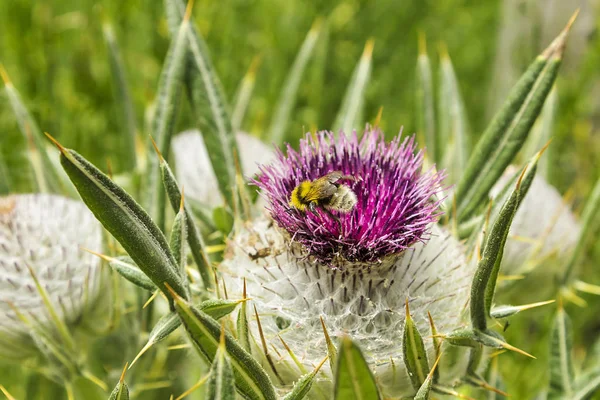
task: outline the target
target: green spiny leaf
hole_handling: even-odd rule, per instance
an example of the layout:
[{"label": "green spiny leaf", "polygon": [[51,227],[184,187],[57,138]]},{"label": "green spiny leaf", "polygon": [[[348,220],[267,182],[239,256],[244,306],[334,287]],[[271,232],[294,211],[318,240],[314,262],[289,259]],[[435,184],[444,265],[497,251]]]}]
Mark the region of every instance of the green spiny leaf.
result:
[{"label": "green spiny leaf", "polygon": [[[237,318],[237,322],[236,327],[238,340],[242,348],[246,351],[251,354],[250,331],[247,316],[247,301],[244,301],[241,306]],[[246,282],[244,278],[243,293],[243,300],[247,299]]]},{"label": "green spiny leaf", "polygon": [[459,222],[463,222],[475,213],[486,199],[489,191],[520,149],[527,137],[529,131],[540,111],[545,99],[555,80],[562,57],[568,33],[576,15],[574,15],[567,26],[542,54],[538,56],[512,90],[506,102],[498,112],[479,141],[470,158],[466,169],[458,185],[455,193],[457,209],[455,217]]},{"label": "green spiny leaf", "polygon": [[[231,335],[226,332],[225,337],[226,349],[231,361],[236,383],[237,390],[245,397],[249,399],[258,399],[275,400],[276,396],[274,388],[267,374],[253,357],[243,349]],[[175,300],[176,310],[180,317],[192,342],[201,355],[211,362],[215,359],[218,346],[221,329],[217,321],[196,307],[192,306],[174,292],[171,292]]]},{"label": "green spiny leaf", "polygon": [[338,355],[337,350],[327,331],[323,317],[321,315],[320,319],[327,348],[329,361],[332,372],[337,364],[337,359]]},{"label": "green spiny leaf", "polygon": [[268,142],[272,143],[281,144],[285,138],[286,128],[297,97],[297,93],[305,70],[311,57],[317,41],[322,23],[321,19],[317,19],[308,33],[297,55],[284,84],[277,103],[269,129]]},{"label": "green spiny leaf", "polygon": [[596,225],[597,216],[600,209],[600,180],[599,178],[587,200],[582,214],[581,221],[582,225],[576,245],[568,261],[563,278],[563,284],[567,284],[572,277],[573,271],[578,264],[582,255],[591,236]]},{"label": "green spiny leaf", "polygon": [[445,48],[441,55],[440,66],[439,122],[438,127],[439,141],[446,144],[447,151],[444,157],[443,165],[447,168],[451,182],[456,182],[466,169],[470,146],[468,120],[457,80],[451,60]]},{"label": "green spiny leaf", "polygon": [[[224,92],[214,70],[208,49],[201,35],[194,26],[190,25],[187,34],[189,42],[189,60],[186,78],[186,84],[189,96],[208,152],[211,163],[217,179],[220,191],[224,198],[226,203],[236,214],[242,213],[236,183],[235,158],[240,156],[225,98]],[[180,0],[167,0],[166,4],[169,22],[181,21],[184,16],[185,4]]]},{"label": "green spiny leaf", "polygon": [[438,365],[441,358],[441,354],[436,356],[436,360],[433,366],[429,372],[425,380],[419,388],[413,400],[429,400],[431,391],[432,391],[433,384],[436,379],[436,370]]},{"label": "green spiny leaf", "polygon": [[309,393],[317,373],[323,365],[328,358],[326,356],[313,371],[309,373],[302,376],[296,383],[292,389],[282,400],[301,400],[305,398]]},{"label": "green spiny leaf", "polygon": [[145,274],[143,273],[131,258],[132,257],[126,256],[117,257],[115,258],[93,252],[91,253],[97,255],[108,262],[110,267],[119,273],[123,277],[134,284],[149,291],[154,292],[157,288],[153,281]]},{"label": "green spiny leaf", "polygon": [[[533,127],[529,137],[522,151],[523,157],[530,157],[534,155],[538,149],[542,147],[552,139],[555,129],[558,104],[558,97],[556,83],[549,93],[542,109],[541,113]],[[549,174],[550,168],[550,162],[551,156],[549,153],[545,158],[540,161],[538,174],[540,174],[548,181],[552,175]],[[551,146],[548,150],[548,153],[555,148]]]},{"label": "green spiny leaf", "polygon": [[108,49],[111,71],[113,77],[117,108],[121,116],[121,121],[123,125],[123,130],[126,134],[126,152],[129,163],[128,167],[132,169],[137,167],[138,160],[137,155],[137,140],[138,142],[135,112],[128,85],[125,68],[117,41],[111,24],[106,21],[103,25],[103,33]]},{"label": "green spiny leaf", "polygon": [[[185,212],[185,217],[188,243],[193,258],[202,278],[204,286],[208,288],[212,287],[211,270],[211,262],[205,250],[205,244],[201,234],[198,229],[191,214],[188,209],[187,205],[183,204]],[[182,193],[174,175],[172,171],[164,158],[158,153],[159,160],[162,179],[167,195],[173,210],[177,213],[182,205]]]},{"label": "green spiny leaf", "polygon": [[231,400],[235,400],[235,384],[233,372],[225,346],[225,335],[223,329],[220,342],[215,358],[212,363],[209,381],[208,384],[208,399]]},{"label": "green spiny leaf", "polygon": [[364,104],[366,88],[370,79],[371,72],[372,56],[374,42],[371,38],[366,44],[360,60],[354,71],[335,121],[333,130],[336,135],[341,130],[347,134],[351,133],[353,129],[361,129],[365,126],[361,126],[364,122],[359,119],[361,115]]},{"label": "green spiny leaf", "polygon": [[67,149],[55,142],[61,153],[60,159],[63,167],[84,201],[88,207],[102,224],[115,238],[119,242],[142,271],[153,281],[155,285],[168,295],[165,285],[167,283],[181,296],[187,297],[185,286],[177,270],[177,265],[168,245],[165,237],[149,216],[135,201],[132,197],[94,166],[73,150]]},{"label": "green spiny leaf", "polygon": [[441,162],[442,152],[444,147],[440,140],[436,127],[434,103],[433,84],[431,65],[426,46],[425,38],[423,34],[419,34],[419,53],[417,61],[416,74],[416,88],[415,92],[416,96],[416,110],[417,122],[416,120],[417,133],[425,145],[429,156],[433,162],[437,163]]},{"label": "green spiny leaf", "polygon": [[515,306],[507,305],[497,306],[491,309],[490,314],[491,317],[497,319],[506,318],[516,314],[522,311],[541,306],[552,303],[556,300],[549,300],[551,301],[546,301],[529,304],[519,306]]},{"label": "green spiny leaf", "polygon": [[382,399],[377,387],[372,373],[359,348],[353,342],[350,338],[345,337],[341,340],[334,380],[335,390],[334,399],[339,400],[353,399],[360,400]]},{"label": "green spiny leaf", "polygon": [[575,390],[573,386],[575,377],[573,361],[572,360],[572,348],[573,336],[571,320],[562,307],[560,306],[555,317],[551,335],[549,364],[550,376],[548,395],[548,399],[560,399],[567,398],[571,399]]},{"label": "green spiny leaf", "polygon": [[[131,363],[130,368],[149,348],[165,339],[181,325],[181,320],[179,316],[176,312],[171,312],[163,316],[155,325],[149,335],[149,338],[146,344]],[[212,299],[200,303],[197,307],[214,319],[219,319],[231,313],[240,302],[246,303],[242,301],[225,300],[217,299]]]},{"label": "green spiny leaf", "polygon": [[533,180],[537,167],[537,163],[543,152],[542,148],[534,157],[523,171],[511,195],[505,202],[484,243],[483,256],[477,268],[471,289],[470,309],[472,326],[478,330],[487,330],[487,318],[490,314],[498,275],[505,245],[513,218],[522,200],[525,196]]},{"label": "green spiny leaf", "polygon": [[127,385],[124,379],[125,373],[127,369],[127,364],[122,373],[121,377],[119,381],[111,393],[108,400],[129,400],[129,390]]},{"label": "green spiny leaf", "polygon": [[186,278],[186,245],[188,233],[187,229],[188,225],[186,219],[186,215],[183,202],[183,195],[180,208],[173,223],[169,245],[179,269],[179,273],[184,281]]},{"label": "green spiny leaf", "polygon": [[427,356],[424,343],[416,325],[411,317],[407,298],[406,305],[406,316],[404,325],[402,346],[404,362],[406,366],[411,381],[415,390],[419,390],[426,378],[429,371]]},{"label": "green spiny leaf", "polygon": [[596,368],[586,372],[576,379],[574,383],[574,391],[569,399],[574,400],[583,400],[591,398],[591,396],[597,393],[600,387],[600,369],[596,367]]},{"label": "green spiny leaf", "polygon": [[[149,146],[155,145],[164,157],[168,158],[172,136],[177,114],[178,104],[180,100],[187,58],[188,40],[187,34],[190,29],[189,16],[182,20],[179,30],[172,40],[162,69],[158,87],[158,92],[152,122],[152,137],[156,142],[149,143]],[[148,169],[146,174],[148,181],[146,185],[146,206],[150,214],[157,223],[160,229],[164,231],[165,223],[165,192],[160,181],[160,160],[156,157],[149,157]]]}]

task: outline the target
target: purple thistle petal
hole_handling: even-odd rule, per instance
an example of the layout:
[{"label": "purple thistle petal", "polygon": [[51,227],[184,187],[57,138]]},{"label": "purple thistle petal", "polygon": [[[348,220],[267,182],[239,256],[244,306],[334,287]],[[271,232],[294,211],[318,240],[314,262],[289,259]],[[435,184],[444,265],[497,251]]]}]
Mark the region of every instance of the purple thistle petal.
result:
[{"label": "purple thistle petal", "polygon": [[[385,142],[383,133],[377,129],[369,129],[360,141],[355,131],[349,138],[342,134],[335,140],[332,132],[319,132],[314,137],[309,134],[300,142],[300,148],[297,152],[288,144],[286,154],[278,150],[276,160],[273,164],[260,167],[261,175],[253,182],[263,190],[269,203],[268,209],[277,224],[288,232],[293,241],[302,244],[315,259],[336,268],[337,261],[364,262],[370,263],[379,261],[386,256],[402,252],[416,242],[426,240],[429,225],[437,220],[441,213],[438,208],[441,200],[434,197],[440,192],[444,174],[436,172],[434,168],[422,173],[423,152],[417,152],[414,136],[403,139],[398,135],[389,143]],[[289,206],[291,191],[304,180],[312,181],[334,171],[339,171],[356,179],[340,181],[354,190],[358,200],[356,206],[348,213],[332,212],[335,218],[322,209],[303,212]]]}]

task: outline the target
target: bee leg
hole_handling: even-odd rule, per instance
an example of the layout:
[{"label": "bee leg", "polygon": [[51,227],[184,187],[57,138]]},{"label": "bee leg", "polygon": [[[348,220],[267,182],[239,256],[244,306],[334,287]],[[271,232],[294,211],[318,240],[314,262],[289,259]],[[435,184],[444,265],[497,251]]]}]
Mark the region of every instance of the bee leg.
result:
[{"label": "bee leg", "polygon": [[343,233],[342,224],[340,219],[336,216],[329,210],[327,208],[323,208],[323,210],[326,214],[337,222],[339,228],[339,232],[341,236]]}]

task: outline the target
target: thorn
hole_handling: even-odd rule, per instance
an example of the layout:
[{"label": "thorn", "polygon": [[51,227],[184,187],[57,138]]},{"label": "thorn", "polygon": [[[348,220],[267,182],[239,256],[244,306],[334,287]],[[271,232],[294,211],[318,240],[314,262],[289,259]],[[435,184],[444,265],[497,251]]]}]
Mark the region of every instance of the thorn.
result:
[{"label": "thorn", "polygon": [[500,355],[505,353],[508,350],[502,349],[501,349],[494,352],[490,353],[489,358],[494,358]]},{"label": "thorn", "polygon": [[264,354],[273,372],[283,386],[284,382],[277,370],[273,361],[268,352],[268,349],[262,328],[258,312],[257,311],[256,305],[253,305],[255,314],[257,321],[259,333],[260,338],[263,349]]},{"label": "thorn", "polygon": [[156,298],[160,291],[160,290],[157,289],[150,297],[143,306],[142,309],[144,309]]},{"label": "thorn", "polygon": [[115,258],[102,254],[86,248],[82,246],[79,246],[81,250],[82,250],[98,257],[104,260],[104,261],[111,262],[115,260]]},{"label": "thorn", "polygon": [[565,49],[567,36],[569,32],[579,13],[580,9],[578,7],[567,23],[565,27],[560,33],[542,53],[540,57],[547,59],[554,55],[556,59],[561,59],[564,49]]},{"label": "thorn", "polygon": [[424,31],[420,30],[418,32],[418,44],[419,56],[423,55],[427,55],[427,51],[426,38]]},{"label": "thorn", "polygon": [[225,330],[224,321],[222,321],[221,326],[220,338],[219,345],[220,347],[225,348]]},{"label": "thorn", "polygon": [[243,299],[246,300],[247,298],[247,292],[246,279],[244,276],[243,283]]},{"label": "thorn", "polygon": [[549,304],[553,303],[557,300],[551,299],[553,300],[544,301],[528,304],[521,306],[517,307],[521,310],[519,311],[522,311],[538,307]]},{"label": "thorn", "polygon": [[189,21],[191,17],[191,13],[193,8],[194,2],[194,0],[189,0],[189,1],[187,4],[183,20],[183,22],[187,22]]},{"label": "thorn", "polygon": [[159,160],[161,163],[165,161],[155,141],[151,135],[149,135],[151,142],[155,151],[159,158]]},{"label": "thorn", "polygon": [[246,76],[250,80],[254,80],[257,72],[262,62],[263,55],[259,54],[254,57],[252,61]]},{"label": "thorn", "polygon": [[56,139],[47,132],[44,132],[44,133],[55,146],[64,154],[67,152],[67,149],[62,146]]},{"label": "thorn", "polygon": [[185,194],[184,193],[184,187],[182,184],[181,192],[180,209],[180,211],[183,211],[184,209]]},{"label": "thorn", "polygon": [[178,397],[174,400],[180,400],[184,398],[204,384],[208,379],[210,375],[210,373],[208,373],[203,377],[195,384],[183,393]]},{"label": "thorn", "polygon": [[[7,400],[17,400],[12,396],[10,394],[3,385],[0,384],[0,391],[6,396]],[[1,68],[1,64],[0,67]],[[1,72],[1,69],[0,70]]]},{"label": "thorn", "polygon": [[331,343],[331,340],[325,325],[324,320],[322,316],[320,316],[320,320],[322,325],[322,327],[325,339],[327,343]]},{"label": "thorn", "polygon": [[322,360],[315,368],[313,372],[314,375],[315,373],[315,376],[322,367],[327,360],[328,360],[329,356],[325,356]]},{"label": "thorn", "polygon": [[140,351],[136,356],[129,366],[128,370],[129,368],[130,370],[137,361],[147,350],[151,348],[153,344],[149,342],[140,350]]},{"label": "thorn", "polygon": [[370,60],[372,57],[372,55],[374,47],[374,40],[375,39],[371,38],[367,40],[363,53],[361,57],[365,60]]},{"label": "thorn", "polygon": [[528,165],[526,165],[523,169],[523,170],[520,175],[516,184],[516,190],[520,190],[520,185],[521,187],[522,180],[528,168]]},{"label": "thorn", "polygon": [[441,41],[438,44],[438,51],[442,60],[449,60],[449,55],[446,43]]},{"label": "thorn", "polygon": [[375,119],[373,123],[373,127],[376,128],[378,128],[380,124],[382,116],[383,108],[383,106],[380,106],[379,110]]},{"label": "thorn", "polygon": [[406,319],[410,319],[411,317],[409,307],[409,305],[408,296],[405,300],[405,307]]},{"label": "thorn", "polygon": [[315,35],[319,33],[320,30],[323,23],[323,17],[318,17],[313,23],[310,29],[309,35]]},{"label": "thorn", "polygon": [[3,65],[3,64],[0,63],[0,75],[6,87],[7,86],[12,86],[12,83]]},{"label": "thorn", "polygon": [[432,379],[434,373],[438,365],[440,360],[441,360],[442,353],[440,350],[440,352],[437,356],[436,360],[430,371],[428,375],[428,379]]},{"label": "thorn", "polygon": [[176,302],[182,302],[183,300],[166,281],[163,284],[167,290],[171,295]]},{"label": "thorn", "polygon": [[127,369],[128,365],[128,363],[127,361],[122,372],[119,382],[122,383],[124,382],[125,375],[128,368]]},{"label": "thorn", "polygon": [[524,355],[533,359],[537,359],[536,357],[524,351],[505,342],[501,342],[502,347],[508,350],[513,351],[520,354]]},{"label": "thorn", "polygon": [[547,149],[551,143],[553,139],[554,138],[550,138],[542,148],[537,152],[536,157],[536,161],[539,160],[539,159],[541,156]]}]

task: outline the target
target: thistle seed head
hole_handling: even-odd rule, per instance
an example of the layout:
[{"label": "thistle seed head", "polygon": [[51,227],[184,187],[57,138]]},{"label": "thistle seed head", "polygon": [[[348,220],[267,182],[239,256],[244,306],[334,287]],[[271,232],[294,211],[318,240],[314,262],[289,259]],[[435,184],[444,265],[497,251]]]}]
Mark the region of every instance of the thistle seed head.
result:
[{"label": "thistle seed head", "polygon": [[52,304],[62,318],[69,323],[79,318],[87,302],[92,302],[98,296],[99,282],[99,259],[83,251],[80,246],[101,252],[102,244],[102,233],[101,226],[83,203],[59,196],[40,194],[27,194],[0,198],[0,333],[11,337],[26,336],[29,329],[16,315],[15,309],[34,323],[49,324],[49,313],[36,286],[33,274],[37,277],[41,286],[46,292]]}]

